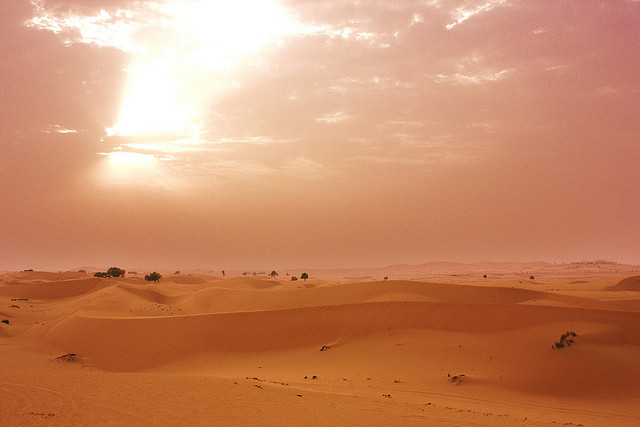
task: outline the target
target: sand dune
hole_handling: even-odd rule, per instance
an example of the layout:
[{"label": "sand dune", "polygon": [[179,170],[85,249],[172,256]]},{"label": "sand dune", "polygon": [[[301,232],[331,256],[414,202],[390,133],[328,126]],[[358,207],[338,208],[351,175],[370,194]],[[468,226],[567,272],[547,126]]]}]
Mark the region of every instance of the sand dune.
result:
[{"label": "sand dune", "polygon": [[615,285],[610,287],[609,290],[616,291],[629,291],[640,292],[640,276],[632,276],[634,277],[629,277],[622,280]]},{"label": "sand dune", "polygon": [[[332,420],[379,425],[500,425],[505,424],[544,425],[553,421],[601,425],[636,425],[640,420],[638,404],[640,372],[640,312],[631,297],[612,299],[606,295],[625,295],[638,279],[549,277],[541,279],[551,291],[519,287],[512,281],[445,283],[400,280],[336,283],[316,279],[294,282],[255,277],[218,278],[205,276],[172,275],[155,284],[136,277],[105,279],[39,273],[35,275],[7,274],[0,286],[0,316],[8,322],[0,324],[4,378],[11,378],[19,370],[21,380],[0,384],[5,393],[23,396],[0,411],[0,417],[16,425],[51,418],[58,422],[126,423],[122,414],[99,415],[104,403],[120,393],[117,377],[127,384],[129,396],[148,412],[161,400],[149,398],[138,383],[163,389],[168,382],[174,385],[167,393],[176,398],[178,389],[190,399],[178,406],[185,420],[205,424],[213,420],[188,386],[199,383],[205,394],[228,393],[223,410],[229,423],[276,424],[283,418],[297,424],[326,424]],[[37,389],[33,378],[50,371],[50,386],[65,381],[67,392],[96,393],[91,381],[114,384],[92,400]],[[252,418],[245,413],[256,410],[266,395],[277,409]],[[551,349],[567,330],[577,332],[572,346]],[[160,410],[156,423],[181,424],[172,413]],[[296,415],[301,407],[317,416],[317,423]],[[600,291],[613,285],[620,292]]]},{"label": "sand dune", "polygon": [[4,286],[0,287],[0,295],[32,299],[56,299],[65,298],[82,295],[110,285],[110,284],[103,279],[99,278],[88,278],[84,279],[70,280],[51,282],[24,283],[16,282],[5,282]]},{"label": "sand dune", "polygon": [[516,305],[431,303],[394,301],[310,307],[306,308],[198,315],[122,318],[78,316],[68,317],[45,334],[46,339],[61,348],[72,349],[90,356],[97,366],[113,370],[135,370],[155,366],[195,352],[218,351],[246,352],[283,349],[315,345],[319,347],[325,343],[345,340],[390,329],[429,329],[462,332],[488,332],[524,329],[546,324],[563,323],[593,323],[612,326],[622,337],[624,342],[640,345],[640,312],[614,312],[593,309]]}]

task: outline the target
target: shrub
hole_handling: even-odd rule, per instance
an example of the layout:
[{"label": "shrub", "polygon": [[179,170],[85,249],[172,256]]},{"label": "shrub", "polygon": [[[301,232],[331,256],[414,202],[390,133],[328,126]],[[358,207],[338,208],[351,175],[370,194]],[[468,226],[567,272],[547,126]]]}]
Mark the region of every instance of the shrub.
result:
[{"label": "shrub", "polygon": [[108,273],[104,272],[96,272],[95,274],[94,272],[94,277],[105,278],[111,277]]},{"label": "shrub", "polygon": [[107,272],[108,277],[124,277],[125,273],[126,273],[124,269],[121,269],[117,267],[112,267],[108,269]]},{"label": "shrub", "polygon": [[309,277],[307,273],[306,272],[301,274],[301,279],[305,280],[305,282],[308,278]]},{"label": "shrub", "polygon": [[291,276],[291,281],[296,281],[299,279],[295,276]]},{"label": "shrub", "polygon": [[572,338],[577,336],[577,334],[573,331],[568,331],[560,336],[560,341],[557,341],[552,345],[552,349],[555,348],[557,349],[572,345],[574,341]]},{"label": "shrub", "polygon": [[158,283],[161,278],[162,278],[161,274],[157,273],[158,272],[154,272],[148,275],[144,275],[146,276],[144,277],[146,281],[152,281],[156,283]]}]

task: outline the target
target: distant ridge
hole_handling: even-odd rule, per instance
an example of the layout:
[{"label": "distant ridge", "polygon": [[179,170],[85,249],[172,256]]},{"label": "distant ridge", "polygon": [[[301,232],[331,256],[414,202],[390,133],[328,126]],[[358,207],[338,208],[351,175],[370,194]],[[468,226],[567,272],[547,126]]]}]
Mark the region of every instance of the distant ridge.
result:
[{"label": "distant ridge", "polygon": [[612,261],[599,260],[595,261],[583,261],[567,263],[553,263],[541,261],[525,262],[476,262],[470,263],[439,261],[419,264],[396,264],[383,267],[366,268],[318,269],[306,269],[311,275],[334,274],[357,277],[388,275],[405,278],[416,277],[468,275],[521,275],[528,276],[538,274],[574,274],[579,273],[592,274],[596,273],[630,275],[640,273],[640,266],[636,265],[620,264]]}]

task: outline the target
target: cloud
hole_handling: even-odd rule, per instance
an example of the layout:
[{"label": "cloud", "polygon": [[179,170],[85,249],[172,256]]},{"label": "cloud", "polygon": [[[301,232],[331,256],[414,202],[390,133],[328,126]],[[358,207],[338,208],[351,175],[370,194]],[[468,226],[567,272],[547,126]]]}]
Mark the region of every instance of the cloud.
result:
[{"label": "cloud", "polygon": [[434,81],[438,83],[452,83],[457,85],[478,84],[497,81],[505,77],[511,70],[503,70],[496,72],[486,72],[474,74],[467,74],[457,73],[450,75],[441,74],[434,76]]},{"label": "cloud", "polygon": [[320,117],[313,118],[315,122],[326,124],[335,124],[343,121],[348,119],[349,117],[348,113],[341,111],[336,112],[328,113]]},{"label": "cloud", "polygon": [[446,29],[450,30],[474,16],[483,13],[488,12],[495,8],[504,4],[507,0],[490,0],[488,1],[484,0],[480,2],[472,2],[472,4],[460,6],[455,9],[455,14],[453,14],[454,21],[451,23],[446,25]]}]

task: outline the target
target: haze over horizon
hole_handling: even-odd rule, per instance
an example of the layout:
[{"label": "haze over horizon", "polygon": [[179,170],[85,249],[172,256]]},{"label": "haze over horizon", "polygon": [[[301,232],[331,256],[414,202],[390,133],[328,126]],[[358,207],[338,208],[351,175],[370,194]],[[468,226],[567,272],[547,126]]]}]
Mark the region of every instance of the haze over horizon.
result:
[{"label": "haze over horizon", "polygon": [[628,0],[575,2],[499,0],[463,1],[245,0],[234,2],[194,0],[5,0],[0,6],[0,248],[0,270],[59,270],[84,265],[226,270],[297,267],[330,268],[418,264],[430,261],[529,261],[566,262],[601,259],[640,265],[640,2]]}]

